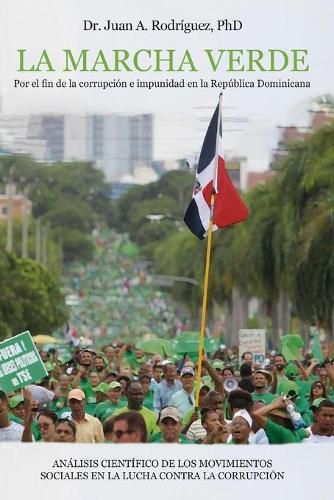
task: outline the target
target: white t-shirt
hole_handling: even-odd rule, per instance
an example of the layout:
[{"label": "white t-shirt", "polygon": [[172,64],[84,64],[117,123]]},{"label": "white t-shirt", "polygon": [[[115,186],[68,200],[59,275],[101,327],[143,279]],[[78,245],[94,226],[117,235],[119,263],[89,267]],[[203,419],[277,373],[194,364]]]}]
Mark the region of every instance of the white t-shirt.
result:
[{"label": "white t-shirt", "polygon": [[0,428],[0,442],[19,441],[21,441],[24,428],[23,426],[15,422],[11,422],[9,426]]},{"label": "white t-shirt", "polygon": [[310,444],[311,443],[324,444],[329,443],[333,444],[334,442],[334,436],[321,436],[323,435],[312,434],[311,436],[305,439],[303,439],[302,443]]}]

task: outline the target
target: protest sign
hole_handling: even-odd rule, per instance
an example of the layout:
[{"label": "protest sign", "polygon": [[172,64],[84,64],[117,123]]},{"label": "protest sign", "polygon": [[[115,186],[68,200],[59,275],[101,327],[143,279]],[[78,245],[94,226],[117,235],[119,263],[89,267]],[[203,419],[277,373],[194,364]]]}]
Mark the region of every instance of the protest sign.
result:
[{"label": "protest sign", "polygon": [[241,357],[244,352],[251,352],[253,355],[253,362],[256,364],[260,364],[264,363],[265,359],[266,344],[265,335],[265,329],[240,329],[239,332],[239,359],[241,362]]},{"label": "protest sign", "polygon": [[0,388],[7,393],[13,392],[18,389],[30,384],[46,376],[47,372],[36,348],[29,331],[27,331],[6,340],[0,343]]}]

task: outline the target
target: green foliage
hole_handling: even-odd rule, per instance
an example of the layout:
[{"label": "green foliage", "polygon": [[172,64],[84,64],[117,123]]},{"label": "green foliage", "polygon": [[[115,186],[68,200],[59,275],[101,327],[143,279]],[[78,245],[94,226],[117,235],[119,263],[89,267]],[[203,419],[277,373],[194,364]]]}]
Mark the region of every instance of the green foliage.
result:
[{"label": "green foliage", "polygon": [[[181,171],[173,171],[164,175],[156,182],[143,186],[138,186],[134,187],[117,202],[115,213],[117,213],[117,221],[113,220],[113,224],[119,231],[129,233],[132,240],[141,245],[144,252],[150,259],[153,255],[155,247],[160,241],[164,241],[171,233],[175,232],[181,223],[187,203],[189,202],[189,197],[192,190],[193,179],[189,172]],[[154,221],[150,222],[147,215],[163,215],[163,219],[158,222]]]},{"label": "green foliage", "polygon": [[[282,162],[275,166],[276,176],[266,185],[257,187],[246,195],[246,203],[250,209],[250,216],[247,221],[214,234],[211,263],[209,298],[209,307],[215,302],[230,301],[233,287],[237,287],[244,294],[262,299],[269,310],[282,293],[287,294],[292,304],[294,313],[301,319],[312,322],[319,321],[329,328],[333,314],[334,292],[334,123],[291,146],[290,154]],[[198,287],[184,283],[175,283],[173,290],[173,297],[186,303],[195,311],[200,305],[206,243],[199,241],[186,230],[176,231],[170,223],[174,218],[181,223],[191,190],[191,176],[186,172],[174,172],[147,186],[135,188],[119,201],[118,210],[122,217],[122,226],[146,251],[153,258],[155,271],[161,274],[181,276],[195,279],[200,283]],[[146,218],[147,214],[168,214],[160,223],[150,224]]]},{"label": "green foliage", "polygon": [[84,260],[92,259],[92,245],[90,241],[90,235],[91,231],[97,223],[109,223],[112,218],[112,205],[109,195],[110,188],[104,180],[104,174],[89,163],[80,162],[58,163],[51,165],[46,165],[34,162],[30,157],[16,156],[1,157],[0,168],[0,177],[5,185],[9,181],[16,183],[18,191],[25,192],[33,204],[33,214],[35,218],[40,217],[43,225],[49,224],[48,239],[54,241],[58,246],[62,246],[61,254],[66,262],[74,258]]},{"label": "green foliage", "polygon": [[56,328],[64,324],[67,319],[67,312],[64,300],[56,283],[49,273],[38,263],[29,259],[17,259],[13,256],[1,250],[0,255],[0,338],[16,334],[28,329],[34,334],[41,333],[50,333]]}]

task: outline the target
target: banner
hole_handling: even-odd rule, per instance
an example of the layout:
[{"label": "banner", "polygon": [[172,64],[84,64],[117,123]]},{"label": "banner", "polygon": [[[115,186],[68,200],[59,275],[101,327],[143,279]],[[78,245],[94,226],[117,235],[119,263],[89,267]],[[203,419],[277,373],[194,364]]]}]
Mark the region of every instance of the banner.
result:
[{"label": "banner", "polygon": [[26,331],[0,343],[0,388],[7,393],[13,392],[18,389],[26,386],[44,377],[48,374],[40,357],[29,331]]},{"label": "banner", "polygon": [[266,346],[265,329],[239,329],[239,360],[241,363],[241,357],[243,353],[247,352],[251,352],[253,355],[253,360],[254,364],[263,364],[265,360]]},{"label": "banner", "polygon": [[[216,496],[238,500],[246,495],[248,499],[261,498],[277,500],[298,498],[302,486],[303,500],[313,500],[317,498],[328,498],[328,492],[332,491],[332,477],[334,445],[274,445],[270,446],[196,445],[112,445],[30,444],[0,443],[1,494],[3,498],[17,498],[20,491],[32,498],[87,500],[110,497],[132,499],[158,498],[162,500],[181,499],[188,495],[193,500],[200,500]],[[315,464],[322,464],[316,471],[317,477],[315,482]]]}]

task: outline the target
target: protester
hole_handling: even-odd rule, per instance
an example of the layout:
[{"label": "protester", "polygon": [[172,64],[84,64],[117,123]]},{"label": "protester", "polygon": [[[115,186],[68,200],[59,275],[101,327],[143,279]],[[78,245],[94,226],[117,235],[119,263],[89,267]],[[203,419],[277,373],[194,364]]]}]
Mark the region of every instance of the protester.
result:
[{"label": "protester", "polygon": [[314,413],[314,424],[311,428],[311,435],[307,438],[303,440],[303,443],[334,443],[334,402],[327,400],[322,400],[319,405],[315,408]]},{"label": "protester", "polygon": [[57,420],[57,415],[53,412],[49,410],[45,410],[37,415],[37,420],[38,428],[39,428],[41,436],[43,442],[52,442],[54,438],[55,429],[55,425]]},{"label": "protester", "polygon": [[104,442],[104,438],[102,424],[98,419],[85,412],[85,393],[80,389],[73,389],[68,396],[68,400],[71,411],[71,418],[75,424],[76,428],[76,442],[81,443],[94,443]]},{"label": "protester", "polygon": [[163,372],[164,378],[158,385],[155,390],[154,395],[154,400],[153,404],[154,410],[157,414],[161,411],[161,409],[169,404],[170,400],[174,393],[178,391],[182,390],[182,383],[176,379],[177,373],[175,365],[171,363],[167,363],[169,364],[164,365],[164,370]]},{"label": "protester", "polygon": [[152,442],[157,443],[172,443],[189,444],[191,441],[185,436],[181,432],[182,429],[181,416],[180,412],[175,407],[171,406],[167,406],[161,410],[158,421],[160,429],[160,433],[153,437]]},{"label": "protester", "polygon": [[9,405],[7,397],[4,391],[0,390],[0,442],[7,441],[21,441],[24,428],[23,426],[15,422],[10,421],[9,414]]},{"label": "protester", "polygon": [[94,415],[96,417],[103,423],[110,417],[112,416],[115,411],[127,405],[125,401],[121,401],[121,385],[118,381],[114,381],[109,384],[102,383],[97,387],[97,391],[103,391],[105,396],[106,396],[106,400],[97,404],[95,408]]},{"label": "protester", "polygon": [[77,442],[76,439],[77,426],[74,422],[67,419],[60,419],[56,421],[53,442],[66,443],[72,443]]},{"label": "protester", "polygon": [[[112,438],[112,442],[121,444],[126,443],[146,443],[147,439],[147,430],[145,421],[141,414],[136,411],[128,411],[118,415],[113,418]],[[108,428],[106,427],[104,432],[108,432]]]},{"label": "protester", "polygon": [[148,409],[143,406],[144,397],[143,388],[139,382],[135,381],[130,381],[127,386],[126,390],[126,394],[128,402],[127,406],[119,409],[114,412],[113,415],[115,417],[120,414],[129,411],[135,411],[139,413],[143,417],[146,424],[147,432],[149,436],[153,434],[158,431],[157,424],[157,418],[156,414],[152,411]]},{"label": "protester", "polygon": [[181,372],[181,381],[183,389],[173,394],[170,400],[170,405],[176,407],[180,413],[182,417],[190,410],[194,410],[195,405],[194,400],[195,400],[194,387],[194,370],[190,367],[184,367]]},{"label": "protester", "polygon": [[236,412],[233,416],[231,426],[232,439],[231,444],[249,444],[249,437],[251,432],[252,424],[252,419],[247,410],[243,409]]},{"label": "protester", "polygon": [[254,390],[252,394],[253,401],[256,401],[260,400],[267,404],[271,403],[275,399],[275,395],[274,395],[268,391],[268,387],[273,383],[273,377],[271,373],[265,370],[256,370],[253,375],[252,379],[253,387],[254,385]]}]

